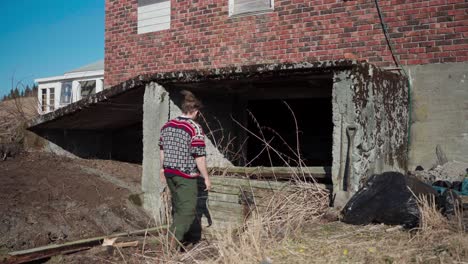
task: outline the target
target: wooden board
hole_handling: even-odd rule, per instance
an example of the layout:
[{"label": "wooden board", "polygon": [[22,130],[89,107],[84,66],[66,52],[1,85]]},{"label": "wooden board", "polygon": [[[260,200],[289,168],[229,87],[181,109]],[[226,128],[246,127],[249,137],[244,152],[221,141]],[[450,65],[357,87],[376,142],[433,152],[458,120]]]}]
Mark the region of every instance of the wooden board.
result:
[{"label": "wooden board", "polygon": [[147,229],[120,233],[107,236],[103,236],[86,239],[59,244],[54,244],[20,251],[10,252],[4,259],[0,259],[0,263],[25,263],[46,258],[60,254],[65,254],[89,249],[90,248],[101,244],[104,239],[105,238],[122,237],[136,235],[143,235],[147,233],[159,232],[167,228],[167,226],[163,226],[159,227],[149,228]]},{"label": "wooden board", "polygon": [[[208,208],[215,224],[213,225],[215,228],[229,226],[237,226],[243,223],[246,218],[253,211],[263,211],[267,210],[272,197],[280,193],[286,193],[291,191],[291,182],[282,182],[269,179],[265,180],[252,179],[248,177],[233,176],[240,172],[252,173],[254,171],[265,171],[270,172],[277,169],[273,167],[267,168],[258,167],[254,168],[234,167],[225,170],[222,175],[216,174],[211,177],[212,189],[208,195]],[[316,173],[325,173],[326,169],[313,167]],[[293,171],[294,173],[294,168],[279,168],[280,172]],[[319,188],[326,188],[327,186],[323,184],[318,184]]]},{"label": "wooden board", "polygon": [[229,176],[213,176],[211,179],[213,187],[208,196],[208,206],[213,222],[213,228],[223,228],[231,226],[238,226],[243,223],[252,210],[258,210],[267,206],[270,199],[275,192],[286,190],[289,183],[285,182],[267,181],[254,180],[246,178],[242,178]]},{"label": "wooden board", "polygon": [[331,167],[326,167],[320,166],[318,167],[238,167],[216,168],[210,168],[210,171],[215,175],[223,176],[230,175],[235,175],[243,177],[255,178],[274,179],[282,179],[280,180],[289,179],[296,177],[312,176],[316,179],[326,178],[331,176]]},{"label": "wooden board", "polygon": [[219,185],[224,186],[229,186],[238,188],[243,187],[244,189],[247,187],[267,189],[275,189],[277,190],[283,188],[290,183],[284,182],[271,181],[254,180],[246,178],[242,178],[229,176],[214,176],[210,178],[212,183],[215,186]]}]

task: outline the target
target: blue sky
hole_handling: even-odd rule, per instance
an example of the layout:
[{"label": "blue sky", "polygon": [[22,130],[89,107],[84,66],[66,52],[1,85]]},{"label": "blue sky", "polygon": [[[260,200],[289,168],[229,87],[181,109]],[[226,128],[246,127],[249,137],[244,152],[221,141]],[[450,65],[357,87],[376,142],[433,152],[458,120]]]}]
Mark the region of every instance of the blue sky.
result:
[{"label": "blue sky", "polygon": [[2,1],[2,14],[0,18],[0,97],[7,93],[11,88],[11,79],[13,75],[16,81],[21,80],[26,83],[32,83],[35,78],[39,78],[60,75],[67,71],[96,61],[104,58],[104,0],[16,0],[12,1]]}]

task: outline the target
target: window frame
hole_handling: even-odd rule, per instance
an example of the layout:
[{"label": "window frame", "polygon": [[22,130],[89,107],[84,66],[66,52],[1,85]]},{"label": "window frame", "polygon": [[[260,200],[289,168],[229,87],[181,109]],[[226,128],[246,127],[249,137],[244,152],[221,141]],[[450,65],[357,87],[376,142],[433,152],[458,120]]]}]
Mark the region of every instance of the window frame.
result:
[{"label": "window frame", "polygon": [[48,88],[41,88],[41,111],[44,113],[48,111]]},{"label": "window frame", "polygon": [[273,12],[275,7],[274,4],[275,1],[273,0],[269,0],[270,2],[270,7],[266,9],[257,10],[253,11],[238,13],[234,13],[234,9],[235,1],[238,1],[236,0],[229,0],[228,6],[229,5],[228,9],[229,17],[234,17],[232,18],[246,16],[259,15],[267,13]]},{"label": "window frame", "polygon": [[[97,84],[97,80],[95,79],[88,79],[86,80],[82,80],[78,81],[79,91],[78,90],[80,98],[80,99],[87,98],[92,95],[95,94],[96,94]],[[93,81],[94,83],[94,88],[92,88],[90,92],[87,95],[83,96],[83,88],[82,84],[92,83]],[[87,87],[84,88],[87,89]]]},{"label": "window frame", "polygon": [[[144,1],[153,1],[151,0],[137,0],[137,35],[144,34],[163,31],[171,29],[172,17],[171,18],[172,5],[171,0],[152,0],[155,2],[151,4],[144,3]],[[144,12],[140,12],[140,8],[144,8],[146,6],[154,5],[164,3],[162,2],[167,2],[169,6],[168,9],[168,15],[164,14],[165,15],[159,15],[143,19],[139,17],[142,15],[154,12],[156,13],[161,10],[167,10],[167,6],[162,9],[156,9]],[[162,22],[154,24],[146,25],[140,24],[145,22],[143,21],[158,19],[158,18],[162,20],[165,18],[169,20],[168,22]],[[149,30],[144,29],[156,26],[156,25],[160,25],[161,28]]]},{"label": "window frame", "polygon": [[55,87],[52,87],[48,88],[49,92],[48,91],[49,97],[48,99],[49,111],[54,111],[55,109],[55,91],[56,91]]},{"label": "window frame", "polygon": [[[62,106],[72,103],[73,99],[72,100],[73,94],[73,82],[71,81],[65,81],[61,83],[60,93],[60,97],[59,104]],[[65,94],[67,88],[68,90],[69,88],[69,94]],[[67,98],[68,96],[68,100],[66,103],[63,99]]]}]

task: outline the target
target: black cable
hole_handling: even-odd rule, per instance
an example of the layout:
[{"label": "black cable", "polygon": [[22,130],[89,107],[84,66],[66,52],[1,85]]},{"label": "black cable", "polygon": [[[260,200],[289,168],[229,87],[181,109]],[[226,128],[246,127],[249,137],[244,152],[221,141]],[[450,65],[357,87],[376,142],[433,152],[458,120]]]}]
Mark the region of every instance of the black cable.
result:
[{"label": "black cable", "polygon": [[[393,59],[396,66],[401,68],[400,65],[400,64],[394,53],[395,53],[392,45],[389,38],[387,30],[387,27],[384,21],[381,10],[379,5],[378,0],[374,0],[375,2],[375,3],[382,28],[386,41],[391,53]],[[405,75],[407,75],[406,73],[405,71]]]}]

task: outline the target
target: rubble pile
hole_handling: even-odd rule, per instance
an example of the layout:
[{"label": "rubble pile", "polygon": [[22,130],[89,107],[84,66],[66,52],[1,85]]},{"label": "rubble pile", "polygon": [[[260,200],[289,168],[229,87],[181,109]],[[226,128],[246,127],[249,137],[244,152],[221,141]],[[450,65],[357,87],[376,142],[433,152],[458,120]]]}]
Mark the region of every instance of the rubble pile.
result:
[{"label": "rubble pile", "polygon": [[467,176],[468,172],[468,163],[456,161],[451,161],[442,165],[438,165],[432,169],[426,170],[422,169],[422,170],[411,171],[410,174],[416,177],[422,181],[426,183],[431,184],[437,181],[446,181],[450,182],[463,181],[466,176]]}]

